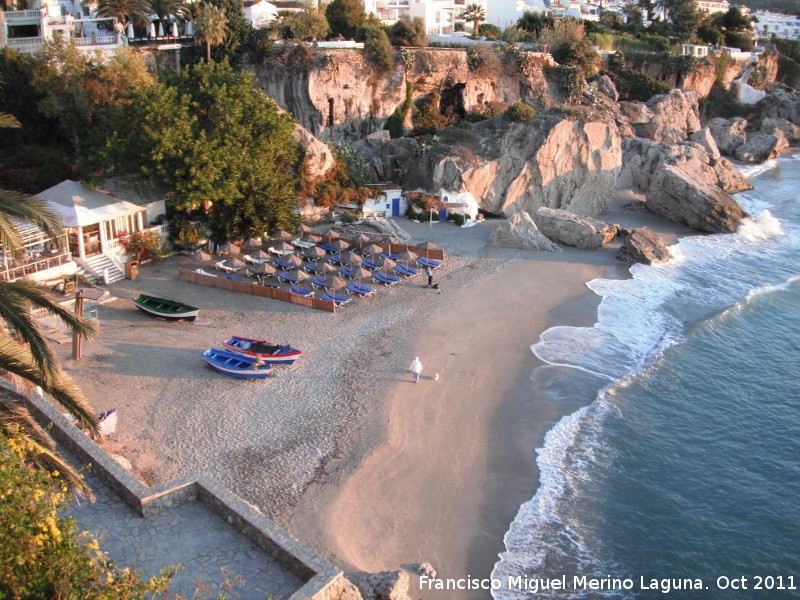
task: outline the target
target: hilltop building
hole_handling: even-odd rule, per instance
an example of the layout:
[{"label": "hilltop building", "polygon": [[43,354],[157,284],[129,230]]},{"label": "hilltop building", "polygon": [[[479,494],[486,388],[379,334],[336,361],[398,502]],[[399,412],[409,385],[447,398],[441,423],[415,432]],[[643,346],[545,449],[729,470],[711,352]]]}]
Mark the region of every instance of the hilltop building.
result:
[{"label": "hilltop building", "polygon": [[768,11],[755,11],[750,15],[755,18],[753,25],[757,39],[771,39],[773,36],[780,39],[796,41],[800,40],[800,16],[777,13],[773,13]]}]

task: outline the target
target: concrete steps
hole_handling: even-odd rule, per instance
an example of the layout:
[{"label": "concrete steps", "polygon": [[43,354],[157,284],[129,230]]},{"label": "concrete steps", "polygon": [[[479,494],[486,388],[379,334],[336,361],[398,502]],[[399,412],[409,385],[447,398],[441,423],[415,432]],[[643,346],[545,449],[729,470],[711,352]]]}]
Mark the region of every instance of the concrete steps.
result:
[{"label": "concrete steps", "polygon": [[111,283],[124,279],[124,274],[114,262],[106,254],[98,254],[83,260],[75,260],[78,264],[78,273],[98,283]]}]

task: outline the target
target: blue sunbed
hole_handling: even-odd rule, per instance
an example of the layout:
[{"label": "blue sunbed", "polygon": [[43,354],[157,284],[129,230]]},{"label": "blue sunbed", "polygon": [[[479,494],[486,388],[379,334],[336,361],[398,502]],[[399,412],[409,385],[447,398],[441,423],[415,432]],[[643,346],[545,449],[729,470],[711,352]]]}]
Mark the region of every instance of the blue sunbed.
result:
[{"label": "blue sunbed", "polygon": [[398,259],[398,255],[387,251],[380,253],[380,257],[388,258],[395,261]]},{"label": "blue sunbed", "polygon": [[296,275],[292,276],[292,273],[287,272],[277,274],[277,279],[283,283],[287,283],[295,285],[299,283],[298,279]]},{"label": "blue sunbed", "polygon": [[344,269],[340,269],[339,274],[342,276],[347,278],[352,279],[352,275],[354,270],[353,267],[349,266],[347,267],[342,268]]},{"label": "blue sunbed", "polygon": [[369,259],[364,259],[362,262],[362,266],[367,269],[372,270],[380,269],[383,266]]},{"label": "blue sunbed", "polygon": [[361,297],[367,297],[375,293],[375,289],[362,285],[357,282],[352,282],[354,283],[349,284],[346,289],[352,294],[357,295]]},{"label": "blue sunbed", "polygon": [[402,264],[399,264],[394,267],[394,271],[400,275],[407,277],[412,277],[417,275],[420,273],[417,270]]},{"label": "blue sunbed", "polygon": [[335,302],[336,306],[340,306],[346,303],[351,301],[350,297],[339,294],[335,294],[329,291],[321,295],[319,298],[323,300],[331,301]]},{"label": "blue sunbed", "polygon": [[441,263],[431,259],[427,259],[424,257],[419,257],[416,261],[419,267],[425,268],[429,267],[434,270],[439,268],[441,265]]},{"label": "blue sunbed", "polygon": [[296,285],[292,285],[290,288],[290,293],[296,295],[305,297],[309,297],[314,295],[314,291],[302,288]]},{"label": "blue sunbed", "polygon": [[231,273],[228,273],[224,276],[228,279],[239,282],[252,283],[252,281],[244,277]]},{"label": "blue sunbed", "polygon": [[289,262],[284,261],[278,258],[274,258],[272,262],[277,267],[285,271],[287,271],[295,269],[297,265]]},{"label": "blue sunbed", "polygon": [[319,276],[314,279],[311,282],[312,287],[319,289],[328,289],[328,286],[326,286],[323,276]]},{"label": "blue sunbed", "polygon": [[400,278],[383,272],[380,272],[373,274],[373,280],[378,283],[382,283],[389,286],[394,285],[400,282]]},{"label": "blue sunbed", "polygon": [[340,254],[337,253],[337,254],[330,257],[329,260],[330,263],[335,265],[342,266],[348,264],[348,261],[342,258]]},{"label": "blue sunbed", "polygon": [[324,250],[328,253],[331,254],[335,254],[339,252],[340,251],[335,248],[331,247],[328,243],[324,243],[319,245],[320,248]]}]

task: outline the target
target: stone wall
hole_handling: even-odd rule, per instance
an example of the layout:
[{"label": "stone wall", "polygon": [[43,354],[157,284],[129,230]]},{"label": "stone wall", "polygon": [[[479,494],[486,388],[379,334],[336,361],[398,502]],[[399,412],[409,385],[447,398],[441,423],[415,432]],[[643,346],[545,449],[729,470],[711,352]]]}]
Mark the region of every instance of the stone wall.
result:
[{"label": "stone wall", "polygon": [[180,506],[188,502],[200,501],[235,527],[238,531],[303,581],[304,585],[291,596],[291,600],[335,600],[344,585],[344,574],[331,563],[317,555],[253,507],[229,492],[202,478],[191,476],[151,488],[147,488],[42,397],[32,394],[30,398],[20,397],[28,409],[40,424],[49,428],[49,433],[82,463],[91,465],[92,472],[121,497],[132,509],[145,518],[163,510],[180,510]]}]

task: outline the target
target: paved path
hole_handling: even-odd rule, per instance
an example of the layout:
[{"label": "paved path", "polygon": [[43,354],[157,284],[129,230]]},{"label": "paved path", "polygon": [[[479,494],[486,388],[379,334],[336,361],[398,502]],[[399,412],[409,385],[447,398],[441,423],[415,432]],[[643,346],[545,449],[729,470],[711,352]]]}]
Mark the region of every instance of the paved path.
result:
[{"label": "paved path", "polygon": [[[155,518],[141,518],[95,476],[88,473],[84,476],[97,497],[94,505],[84,501],[70,509],[80,530],[91,532],[99,541],[101,550],[119,565],[135,567],[144,579],[159,574],[160,567],[179,564],[183,567],[173,580],[170,590],[190,598],[195,597],[196,586],[207,586],[198,593],[199,598],[215,597],[219,594],[243,600],[263,600],[270,595],[275,598],[287,598],[304,583],[239,533],[224,520],[199,502],[193,502],[171,509],[165,509]],[[236,584],[226,589],[226,581]]]}]

